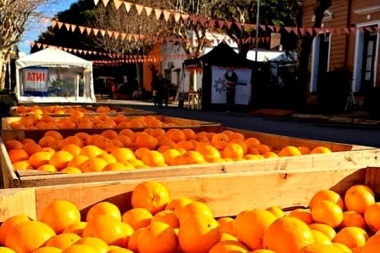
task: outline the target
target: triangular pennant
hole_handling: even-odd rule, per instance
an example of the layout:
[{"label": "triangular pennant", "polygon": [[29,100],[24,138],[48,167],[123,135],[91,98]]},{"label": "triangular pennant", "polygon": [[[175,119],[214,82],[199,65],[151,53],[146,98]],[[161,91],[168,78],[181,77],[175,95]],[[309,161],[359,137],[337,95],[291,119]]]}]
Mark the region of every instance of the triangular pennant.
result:
[{"label": "triangular pennant", "polygon": [[31,44],[30,44],[32,48],[35,46],[35,42],[31,42]]},{"label": "triangular pennant", "polygon": [[72,48],[68,48],[68,52],[70,52],[71,53],[73,49]]},{"label": "triangular pennant", "polygon": [[73,52],[76,53],[77,53],[77,49],[74,49]]},{"label": "triangular pennant", "polygon": [[203,28],[205,26],[206,18],[201,17],[197,19],[199,20],[199,21]]},{"label": "triangular pennant", "polygon": [[141,15],[142,11],[144,8],[145,7],[139,4],[135,4],[135,7],[137,11],[138,15]]},{"label": "triangular pennant", "polygon": [[101,35],[104,37],[106,33],[106,31],[104,30],[100,30]]},{"label": "triangular pennant", "polygon": [[268,28],[272,33],[274,31],[274,27],[270,25],[269,24]]},{"label": "triangular pennant", "polygon": [[320,34],[321,28],[314,28],[315,32],[316,35]]},{"label": "triangular pennant", "polygon": [[119,32],[114,32],[113,36],[114,34],[114,39],[118,39],[118,38],[120,34]]},{"label": "triangular pennant", "polygon": [[151,15],[153,8],[151,7],[146,6],[144,7],[147,17],[149,17]]},{"label": "triangular pennant", "polygon": [[218,28],[223,28],[223,27],[225,23],[225,21],[221,20],[216,20],[216,22],[218,26]]},{"label": "triangular pennant", "polygon": [[192,18],[191,16],[191,20],[194,25],[198,23],[198,17],[194,16]]},{"label": "triangular pennant", "polygon": [[287,32],[290,33],[292,31],[292,27],[284,27]]},{"label": "triangular pennant", "polygon": [[82,35],[85,29],[85,27],[83,26],[79,26],[79,30]]},{"label": "triangular pennant", "polygon": [[88,35],[90,35],[92,30],[92,28],[88,27],[86,27],[86,31]]},{"label": "triangular pennant", "polygon": [[266,29],[265,25],[259,25],[262,30],[265,31]]},{"label": "triangular pennant", "polygon": [[170,11],[164,10],[163,11],[165,21],[168,21],[171,15]]},{"label": "triangular pennant", "polygon": [[215,20],[214,19],[210,19],[208,22],[208,25],[209,29],[213,29],[215,26]]},{"label": "triangular pennant", "polygon": [[180,23],[179,22],[181,18],[181,14],[179,13],[174,13],[174,19],[176,23]]},{"label": "triangular pennant", "polygon": [[189,15],[187,14],[181,14],[181,16],[184,22],[186,23],[188,21]]},{"label": "triangular pennant", "polygon": [[228,21],[226,21],[227,28],[230,29],[232,24],[232,22]]},{"label": "triangular pennant", "polygon": [[154,9],[155,13],[156,20],[159,20],[161,18],[162,10],[160,9]]},{"label": "triangular pennant", "polygon": [[132,35],[130,34],[126,35],[128,36],[128,41],[131,41],[132,39]]},{"label": "triangular pennant", "polygon": [[134,34],[133,37],[136,42],[139,41],[139,35],[138,34]]},{"label": "triangular pennant", "polygon": [[100,0],[94,0],[94,5],[97,6],[99,1]]},{"label": "triangular pennant", "polygon": [[274,26],[274,29],[277,34],[280,30],[282,28],[279,26]]},{"label": "triangular pennant", "polygon": [[125,8],[127,12],[128,14],[131,8],[131,4],[128,2],[124,2],[124,3]]},{"label": "triangular pennant", "polygon": [[292,29],[295,34],[298,35],[299,34],[298,29],[298,27],[293,27]]},{"label": "triangular pennant", "polygon": [[113,0],[113,2],[115,6],[116,10],[120,10],[119,9],[121,5],[122,3],[123,5],[123,1],[119,0]]},{"label": "triangular pennant", "polygon": [[107,35],[111,38],[113,37],[113,31],[107,31]]},{"label": "triangular pennant", "polygon": [[305,28],[301,27],[300,28],[299,27],[300,31],[302,37],[305,33]]},{"label": "triangular pennant", "polygon": [[237,22],[235,23],[239,30],[241,31],[242,29],[242,23]]},{"label": "triangular pennant", "polygon": [[350,33],[349,28],[344,28],[344,32],[348,34]]},{"label": "triangular pennant", "polygon": [[36,43],[37,47],[37,48],[41,48],[42,44],[40,43]]},{"label": "triangular pennant", "polygon": [[71,31],[74,32],[77,26],[75,24],[71,24],[70,28],[71,26]]},{"label": "triangular pennant", "polygon": [[335,29],[334,28],[330,28],[327,30],[330,34],[331,37],[334,33],[335,30],[336,33],[337,29],[333,30]]},{"label": "triangular pennant", "polygon": [[311,35],[313,35],[313,28],[307,28],[306,31]]},{"label": "triangular pennant", "polygon": [[64,23],[65,27],[67,31],[70,31],[70,24],[66,23]]},{"label": "triangular pennant", "polygon": [[102,0],[103,5],[104,5],[106,8],[109,2],[109,0]]},{"label": "triangular pennant", "polygon": [[126,37],[127,34],[125,33],[121,33],[120,36],[121,40],[123,40],[124,41]]},{"label": "triangular pennant", "polygon": [[99,29],[94,28],[92,29],[95,36],[97,36],[99,32]]},{"label": "triangular pennant", "polygon": [[51,27],[54,28],[55,28],[56,24],[57,26],[57,21],[53,19],[52,21],[51,19]]}]

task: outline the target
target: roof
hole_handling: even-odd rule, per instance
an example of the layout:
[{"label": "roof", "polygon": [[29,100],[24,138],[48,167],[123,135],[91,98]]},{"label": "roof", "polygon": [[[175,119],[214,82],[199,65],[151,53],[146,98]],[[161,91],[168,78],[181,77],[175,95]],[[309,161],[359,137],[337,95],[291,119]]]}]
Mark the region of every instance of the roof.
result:
[{"label": "roof", "polygon": [[37,52],[21,58],[16,61],[16,66],[19,68],[24,68],[34,66],[75,66],[85,68],[92,68],[92,64],[91,62],[59,49],[54,47],[49,47]]}]

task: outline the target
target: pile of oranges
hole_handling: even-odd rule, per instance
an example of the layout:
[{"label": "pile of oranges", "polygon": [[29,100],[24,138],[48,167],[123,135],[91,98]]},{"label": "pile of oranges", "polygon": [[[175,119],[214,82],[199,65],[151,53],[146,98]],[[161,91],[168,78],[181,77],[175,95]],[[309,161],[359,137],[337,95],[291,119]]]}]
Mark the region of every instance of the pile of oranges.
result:
[{"label": "pile of oranges", "polygon": [[143,131],[135,132],[130,129],[124,129],[119,132],[108,129],[99,134],[90,135],[84,132],[79,132],[74,135],[65,138],[57,131],[51,130],[46,132],[40,140],[26,139],[21,141],[10,140],[5,143],[11,162],[15,170],[23,170],[28,169],[55,172],[72,173],[128,170],[153,167],[162,167],[178,165],[201,164],[220,162],[227,162],[276,158],[286,156],[298,156],[310,154],[327,153],[332,151],[326,147],[318,147],[314,148],[287,146],[279,150],[263,143],[259,139],[252,137],[247,138],[241,133],[228,130],[219,133],[209,132],[195,132],[191,129],[171,129],[167,131],[161,128],[147,128]]},{"label": "pile of oranges", "polygon": [[244,210],[235,217],[214,218],[213,212],[206,204],[186,197],[171,199],[167,188],[157,180],[139,183],[132,192],[131,201],[132,208],[124,212],[111,202],[103,201],[92,206],[82,216],[76,205],[66,200],[57,200],[47,205],[36,221],[24,215],[15,215],[4,221],[0,228],[0,252],[15,253],[75,253],[184,253],[352,253],[379,253],[380,241],[380,203],[376,202],[372,190],[363,185],[355,185],[348,189],[343,197],[331,190],[321,190],[314,195],[310,202],[310,209],[296,209],[290,212],[285,212],[277,206],[265,209]]},{"label": "pile of oranges", "polygon": [[41,115],[46,114],[71,114],[75,112],[90,113],[95,113],[93,112],[102,113],[116,113],[116,111],[107,106],[100,106],[95,109],[97,110],[94,110],[86,109],[86,107],[78,106],[62,106],[58,105],[50,106],[39,106],[37,105],[33,106],[29,106],[21,105],[16,107],[15,111],[16,111],[18,115],[23,116],[25,116],[29,114]]},{"label": "pile of oranges", "polygon": [[69,117],[55,117],[45,114],[43,115],[33,114],[26,117],[23,117],[9,124],[14,129],[69,129],[110,128],[138,128],[155,127],[153,128],[175,126],[175,124],[170,122],[165,122],[152,115],[144,116],[127,116],[123,114],[119,114],[115,116],[106,113],[102,113],[98,115],[87,115],[79,110],[71,113]]}]

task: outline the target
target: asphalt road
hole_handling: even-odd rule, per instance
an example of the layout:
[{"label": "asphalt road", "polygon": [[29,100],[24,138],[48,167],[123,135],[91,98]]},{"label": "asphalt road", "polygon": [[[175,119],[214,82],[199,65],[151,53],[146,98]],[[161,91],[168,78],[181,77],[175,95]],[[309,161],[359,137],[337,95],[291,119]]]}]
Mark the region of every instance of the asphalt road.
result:
[{"label": "asphalt road", "polygon": [[277,134],[288,136],[327,141],[376,147],[380,147],[380,127],[376,126],[369,126],[335,123],[311,120],[299,119],[288,117],[273,117],[234,113],[220,112],[197,111],[185,109],[179,109],[173,106],[169,107],[158,108],[153,106],[149,103],[143,102],[135,102],[133,101],[124,103],[130,107],[140,109],[153,111],[163,115],[208,121],[217,122],[229,127],[244,129],[254,131]]}]

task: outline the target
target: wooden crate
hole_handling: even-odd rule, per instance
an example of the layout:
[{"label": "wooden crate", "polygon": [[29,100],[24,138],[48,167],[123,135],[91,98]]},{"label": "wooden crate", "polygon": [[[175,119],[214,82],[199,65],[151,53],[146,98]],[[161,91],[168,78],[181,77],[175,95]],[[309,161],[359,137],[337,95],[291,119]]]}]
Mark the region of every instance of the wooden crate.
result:
[{"label": "wooden crate", "polygon": [[[351,186],[357,184],[366,184],[378,194],[380,193],[380,178],[379,169],[366,167],[360,168],[349,168],[321,169],[308,168],[295,170],[281,171],[269,171],[247,172],[179,177],[162,178],[154,179],[160,181],[168,188],[171,198],[186,197],[203,202],[209,205],[216,217],[233,216],[244,210],[256,208],[265,208],[273,206],[278,206],[282,208],[301,206],[307,206],[313,194],[322,189],[331,189],[342,194]],[[28,188],[6,189],[0,190],[0,205],[3,209],[0,213],[0,222],[13,215],[23,213],[35,219],[48,204],[55,200],[64,199],[71,201],[79,207],[83,214],[93,205],[101,201],[108,201],[117,205],[123,213],[130,208],[131,193],[136,185],[143,180],[119,180],[117,181],[37,187]]]},{"label": "wooden crate", "polygon": [[[362,146],[310,140],[242,130],[226,128],[221,126],[204,126],[193,130],[198,131],[205,131],[220,132],[228,129],[242,133],[247,137],[255,137],[267,144],[277,149],[290,145],[299,146],[306,146],[312,148],[319,146],[326,146],[335,152],[328,154],[305,155],[300,157],[284,157],[272,159],[253,160],[219,163],[202,164],[181,166],[175,166],[147,169],[140,169],[122,172],[95,172],[72,175],[60,173],[45,173],[33,170],[21,171],[14,171],[3,141],[0,139],[1,167],[3,178],[3,186],[6,188],[27,187],[94,182],[122,180],[139,180],[153,178],[182,177],[197,175],[218,174],[225,174],[245,172],[264,171],[284,171],[297,169],[316,168],[330,169],[343,168],[362,168],[366,166],[376,166],[379,164],[378,157],[380,157],[380,149]],[[32,138],[37,136],[35,131],[24,131],[26,138]],[[12,131],[2,131],[5,142],[11,135],[5,134],[8,132],[12,133]],[[71,131],[61,132],[64,137],[72,135]],[[41,130],[39,133],[44,134]]]}]

